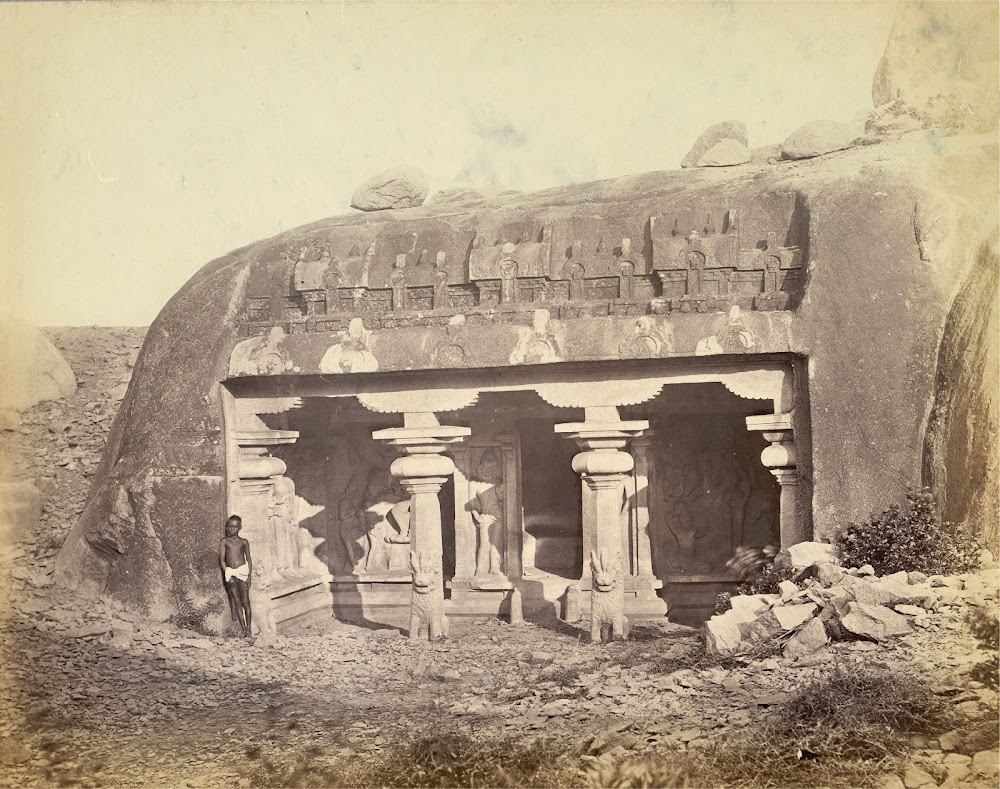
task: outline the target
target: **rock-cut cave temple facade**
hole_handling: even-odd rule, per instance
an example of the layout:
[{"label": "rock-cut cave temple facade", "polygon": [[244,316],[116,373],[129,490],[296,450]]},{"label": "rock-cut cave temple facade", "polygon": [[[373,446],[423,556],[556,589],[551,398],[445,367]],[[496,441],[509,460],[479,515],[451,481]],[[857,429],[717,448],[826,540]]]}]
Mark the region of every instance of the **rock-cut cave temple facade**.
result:
[{"label": "rock-cut cave temple facade", "polygon": [[57,573],[63,582],[166,618],[184,602],[223,600],[217,549],[226,515],[240,514],[255,557],[253,593],[263,628],[274,632],[312,615],[407,626],[414,575],[436,572],[449,617],[507,615],[516,596],[526,615],[561,613],[567,594],[588,602],[597,562],[617,579],[626,617],[698,621],[735,579],[726,563],[737,548],[829,539],[842,527],[902,499],[907,488],[931,483],[948,518],[983,529],[990,496],[971,419],[996,420],[980,378],[996,351],[982,345],[996,314],[996,230],[974,201],[986,181],[979,138],[954,138],[950,149],[928,158],[916,143],[884,143],[805,162],[646,174],[528,194],[453,195],[421,207],[333,217],[254,244],[209,263],[172,298],[150,329],[83,514],[60,554]]}]

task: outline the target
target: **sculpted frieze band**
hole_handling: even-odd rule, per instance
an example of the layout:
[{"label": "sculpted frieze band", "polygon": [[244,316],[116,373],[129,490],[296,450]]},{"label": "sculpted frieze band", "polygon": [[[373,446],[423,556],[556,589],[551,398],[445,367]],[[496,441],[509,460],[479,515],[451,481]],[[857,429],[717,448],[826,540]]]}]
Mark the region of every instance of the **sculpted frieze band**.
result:
[{"label": "sculpted frieze band", "polygon": [[702,213],[678,211],[610,216],[598,214],[556,219],[509,212],[503,216],[478,219],[478,227],[439,219],[371,228],[345,227],[298,242],[253,266],[242,308],[242,329],[249,334],[259,334],[261,327],[300,323],[299,331],[321,331],[336,317],[362,317],[370,322],[419,313],[453,314],[533,303],[573,314],[575,304],[603,305],[604,314],[660,314],[724,310],[734,305],[751,312],[795,309],[804,289],[802,252],[794,240],[800,237],[790,196],[774,197],[790,225],[779,231],[770,215],[745,222],[736,208],[714,209]]}]

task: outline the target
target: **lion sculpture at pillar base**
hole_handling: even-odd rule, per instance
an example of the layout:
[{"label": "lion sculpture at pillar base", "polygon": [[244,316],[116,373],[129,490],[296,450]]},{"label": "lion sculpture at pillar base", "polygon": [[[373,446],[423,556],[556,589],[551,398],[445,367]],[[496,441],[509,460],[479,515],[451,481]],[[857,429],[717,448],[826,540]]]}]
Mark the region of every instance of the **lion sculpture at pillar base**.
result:
[{"label": "lion sculpture at pillar base", "polygon": [[410,551],[410,567],[412,578],[411,610],[409,628],[409,639],[425,638],[432,640],[446,637],[448,632],[448,622],[443,612],[444,605],[441,558],[430,553]]},{"label": "lion sculpture at pillar base", "polygon": [[626,640],[628,633],[628,621],[624,614],[624,587],[622,554],[618,551],[602,549],[598,551],[591,551],[591,563],[593,583],[591,602],[591,642]]}]

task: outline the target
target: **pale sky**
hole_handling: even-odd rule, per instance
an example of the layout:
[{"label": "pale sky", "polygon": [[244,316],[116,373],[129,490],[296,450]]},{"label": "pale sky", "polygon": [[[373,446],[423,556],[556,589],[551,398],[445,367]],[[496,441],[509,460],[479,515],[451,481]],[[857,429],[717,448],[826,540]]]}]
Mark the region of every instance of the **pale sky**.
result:
[{"label": "pale sky", "polygon": [[157,3],[118,4],[5,3],[0,6],[0,210],[0,313],[41,325],[148,325],[173,293],[204,263],[242,245],[317,219],[347,212],[355,186],[384,167],[406,163],[424,169],[436,189],[465,183],[526,190],[676,167],[699,133],[714,122],[738,118],[748,125],[751,147],[780,142],[801,124],[819,118],[848,121],[871,106],[871,80],[889,33],[895,5],[883,2],[491,3]]}]

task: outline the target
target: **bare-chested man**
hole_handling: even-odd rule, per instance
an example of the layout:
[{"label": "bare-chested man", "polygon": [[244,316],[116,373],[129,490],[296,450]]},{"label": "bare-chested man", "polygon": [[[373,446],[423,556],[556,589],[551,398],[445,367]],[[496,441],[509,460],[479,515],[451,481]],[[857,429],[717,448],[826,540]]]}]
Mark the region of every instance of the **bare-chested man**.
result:
[{"label": "bare-chested man", "polygon": [[251,607],[249,597],[249,590],[251,585],[252,561],[249,544],[246,539],[238,536],[242,523],[240,516],[233,515],[225,522],[225,537],[220,541],[219,560],[225,586],[230,603],[232,619],[239,624],[245,637],[251,637]]}]

